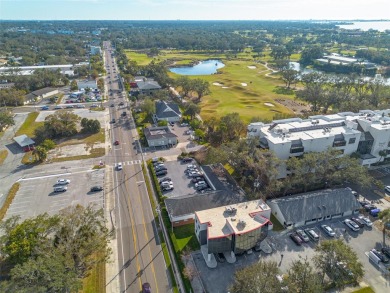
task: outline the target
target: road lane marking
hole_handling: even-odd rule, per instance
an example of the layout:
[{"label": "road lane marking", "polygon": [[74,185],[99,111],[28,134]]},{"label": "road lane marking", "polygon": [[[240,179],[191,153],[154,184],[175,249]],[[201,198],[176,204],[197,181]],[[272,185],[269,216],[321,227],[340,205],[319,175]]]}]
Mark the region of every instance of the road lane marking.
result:
[{"label": "road lane marking", "polygon": [[94,170],[84,170],[86,171],[70,172],[59,174],[53,174],[44,176],[40,176],[27,178],[21,178],[17,180],[17,182],[22,181],[27,181],[40,179],[49,178],[53,177],[64,176],[72,174],[72,175],[75,174],[85,173],[94,172]]}]

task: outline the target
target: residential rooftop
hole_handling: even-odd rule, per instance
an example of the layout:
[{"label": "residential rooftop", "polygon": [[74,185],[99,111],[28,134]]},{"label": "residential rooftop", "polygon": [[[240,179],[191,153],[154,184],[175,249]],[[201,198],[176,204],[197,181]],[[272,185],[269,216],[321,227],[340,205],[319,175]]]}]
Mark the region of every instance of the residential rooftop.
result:
[{"label": "residential rooftop", "polygon": [[261,200],[256,200],[225,206],[195,212],[200,223],[208,223],[207,235],[208,239],[213,238],[220,238],[235,234],[244,234],[259,228],[268,222],[268,219],[262,217],[259,213],[270,209],[268,205]]}]

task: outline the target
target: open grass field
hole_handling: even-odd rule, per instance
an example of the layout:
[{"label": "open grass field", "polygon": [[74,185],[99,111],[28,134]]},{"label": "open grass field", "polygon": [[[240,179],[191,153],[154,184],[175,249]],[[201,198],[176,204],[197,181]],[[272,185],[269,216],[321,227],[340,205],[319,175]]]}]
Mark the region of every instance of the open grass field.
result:
[{"label": "open grass field", "polygon": [[28,116],[25,121],[22,125],[18,130],[15,135],[16,136],[18,136],[24,134],[30,137],[34,137],[35,133],[34,135],[35,129],[44,124],[44,122],[35,122],[36,119],[39,114],[39,112],[31,112],[33,113],[29,113]]}]

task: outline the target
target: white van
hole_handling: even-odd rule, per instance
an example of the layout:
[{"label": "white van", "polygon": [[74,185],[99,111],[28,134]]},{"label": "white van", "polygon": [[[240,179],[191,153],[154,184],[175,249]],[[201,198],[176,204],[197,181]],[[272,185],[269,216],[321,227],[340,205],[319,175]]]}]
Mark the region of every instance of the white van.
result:
[{"label": "white van", "polygon": [[380,258],[376,255],[375,254],[374,252],[370,251],[369,251],[368,255],[369,259],[373,261],[375,264],[379,264],[381,262]]}]

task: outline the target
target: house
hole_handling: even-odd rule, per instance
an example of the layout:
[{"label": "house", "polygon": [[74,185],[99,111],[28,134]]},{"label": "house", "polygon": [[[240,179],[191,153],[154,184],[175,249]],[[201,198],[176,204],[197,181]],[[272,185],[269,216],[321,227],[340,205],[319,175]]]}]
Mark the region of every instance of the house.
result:
[{"label": "house", "polygon": [[138,76],[134,78],[136,85],[135,91],[139,93],[140,94],[151,95],[152,93],[161,89],[161,87],[158,83],[158,82],[150,78],[146,78],[141,76]]},{"label": "house", "polygon": [[88,88],[93,91],[98,90],[97,84],[96,80],[84,80],[80,81],[77,81],[78,90],[80,91],[84,91]]},{"label": "house", "polygon": [[195,212],[218,207],[235,204],[245,201],[245,193],[238,185],[231,175],[227,171],[222,164],[216,164],[212,165],[200,166],[200,168],[206,181],[213,190],[202,193],[184,194],[180,196],[166,198],[164,201],[170,221],[173,227],[181,226],[186,224],[193,223],[195,219]]},{"label": "house", "polygon": [[147,141],[149,147],[170,147],[176,145],[178,142],[177,135],[171,132],[171,130],[166,126],[163,126],[159,127],[153,127],[145,128],[144,131],[145,137]]},{"label": "house", "polygon": [[195,234],[201,246],[201,251],[206,263],[210,267],[216,267],[215,253],[224,253],[228,261],[231,259],[233,263],[235,260],[235,254],[241,254],[253,248],[267,237],[270,222],[271,208],[260,199],[257,200],[249,201],[195,212]]},{"label": "house", "polygon": [[153,118],[155,122],[160,121],[175,122],[180,121],[181,117],[182,117],[181,112],[178,105],[175,103],[168,103],[164,101],[157,101],[155,104],[156,109],[156,113],[154,114]]},{"label": "house", "polygon": [[58,89],[48,87],[34,91],[30,93],[25,96],[25,100],[24,104],[28,104],[37,102],[45,98],[55,95],[59,93]]},{"label": "house", "polygon": [[[344,112],[336,114],[311,116],[307,119],[295,118],[276,120],[269,124],[265,124],[261,122],[250,123],[248,126],[247,136],[259,139],[259,147],[273,151],[279,159],[286,160],[291,157],[298,157],[308,152],[322,152],[329,148],[333,148],[341,151],[343,155],[350,155],[357,152],[360,156],[360,161],[362,165],[369,165],[390,157],[390,109],[373,111],[371,110],[362,110],[358,113],[348,112]],[[285,177],[287,174],[286,170],[280,172],[280,177]],[[386,157],[380,155],[381,151],[386,151]]]},{"label": "house", "polygon": [[352,190],[348,188],[340,188],[338,189],[329,189],[316,191],[295,195],[269,200],[267,202],[271,209],[273,215],[286,227],[294,228],[327,220],[352,215],[358,212],[361,207],[354,195]]}]

